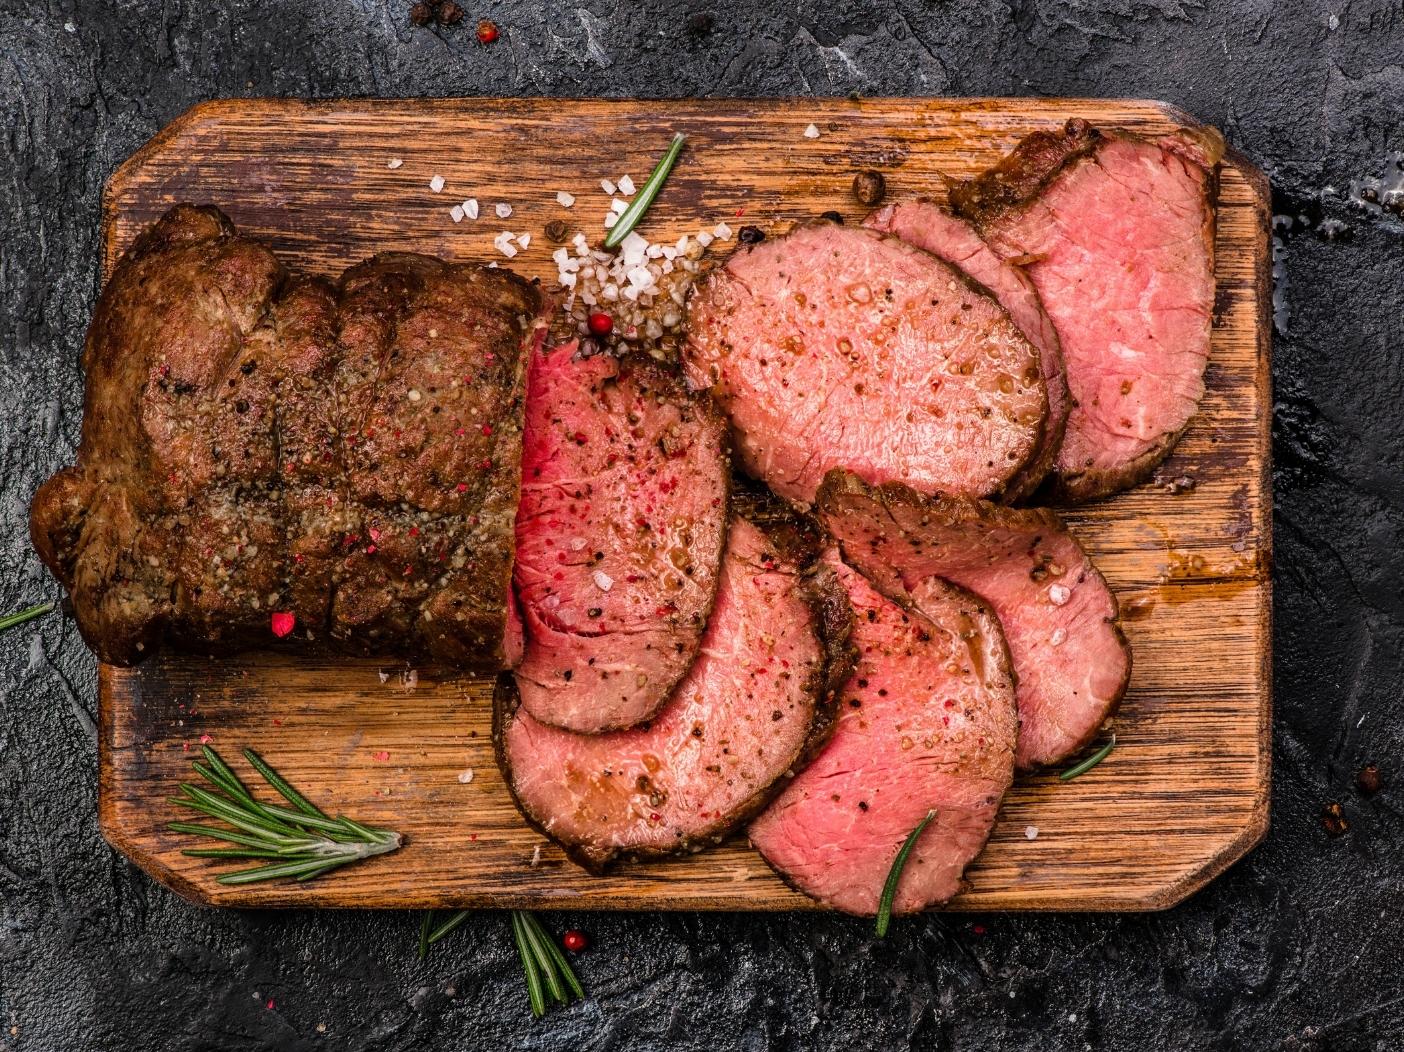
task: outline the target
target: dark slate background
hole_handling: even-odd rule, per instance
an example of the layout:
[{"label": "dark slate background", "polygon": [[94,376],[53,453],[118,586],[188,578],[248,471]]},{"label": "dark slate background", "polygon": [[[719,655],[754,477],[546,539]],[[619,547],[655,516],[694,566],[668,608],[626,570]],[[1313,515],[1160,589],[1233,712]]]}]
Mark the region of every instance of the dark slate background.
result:
[{"label": "dark slate background", "polygon": [[[1397,0],[948,0],[886,0],[857,15],[818,0],[789,5],[721,0],[577,0],[569,4],[483,0],[468,13],[497,19],[502,39],[480,48],[466,23],[455,30],[411,29],[404,0],[0,0],[0,610],[57,595],[27,543],[26,504],[39,482],[71,457],[80,423],[79,343],[96,294],[100,185],[118,163],[189,104],[240,95],[647,95],[884,94],[1141,96],[1167,99],[1213,123],[1272,176],[1278,215],[1275,374],[1277,672],[1272,833],[1249,858],[1179,909],[1148,916],[935,916],[902,923],[880,944],[865,923],[825,916],[571,915],[595,940],[579,964],[591,1000],[533,1024],[504,918],[482,913],[422,964],[414,956],[417,917],[407,914],[234,913],[198,910],[154,885],[102,842],[95,820],[95,664],[70,624],[55,616],[0,637],[0,1049],[21,1052],[230,1049],[1137,1049],[1404,1049],[1402,798],[1388,783],[1399,768],[1404,419],[1404,226],[1389,187],[1403,185],[1404,9]],[[1355,788],[1355,771],[1376,761],[1388,784],[1371,799]],[[1320,812],[1332,800],[1343,805],[1350,831],[1330,838]]]}]

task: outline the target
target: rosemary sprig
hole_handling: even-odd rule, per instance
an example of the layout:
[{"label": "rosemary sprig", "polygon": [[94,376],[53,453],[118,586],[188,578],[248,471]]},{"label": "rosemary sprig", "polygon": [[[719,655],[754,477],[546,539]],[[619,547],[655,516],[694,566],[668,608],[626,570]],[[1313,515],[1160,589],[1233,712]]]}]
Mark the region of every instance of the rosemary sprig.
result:
[{"label": "rosemary sprig", "polygon": [[56,604],[52,601],[37,604],[9,615],[0,617],[0,631],[14,627],[39,617],[53,610]]},{"label": "rosemary sprig", "polygon": [[397,850],[403,843],[399,832],[369,827],[342,816],[333,819],[295,789],[250,748],[242,753],[250,765],[292,808],[260,802],[214,749],[207,745],[202,747],[203,761],[193,760],[192,767],[215,791],[183,782],[180,795],[169,802],[221,821],[234,828],[191,822],[169,822],[170,831],[215,839],[234,847],[185,849],[182,853],[190,857],[265,860],[268,864],[223,874],[216,878],[220,884],[239,885],[277,879],[309,880],[352,862]]},{"label": "rosemary sprig", "polygon": [[1087,772],[1104,760],[1116,745],[1116,736],[1113,732],[1108,742],[1091,756],[1060,774],[1059,779],[1064,782],[1071,780]]},{"label": "rosemary sprig", "polygon": [[[514,939],[524,974],[530,1006],[534,1017],[541,1018],[554,1004],[567,1005],[584,998],[583,988],[561,949],[532,911],[512,910],[510,919]],[[435,927],[433,910],[425,912],[420,929],[419,954],[422,959],[433,944],[460,926],[471,913],[466,910],[456,912]]]},{"label": "rosemary sprig", "polygon": [[928,812],[909,835],[897,854],[884,885],[881,895],[876,920],[876,935],[880,938],[885,937],[890,923],[891,913],[900,878],[912,849],[922,833],[936,815],[937,811],[933,809]]},{"label": "rosemary sprig", "polygon": [[680,132],[673,136],[669,147],[633,200],[610,229],[604,243],[606,249],[616,248],[639,223],[658,195],[673,167],[685,141],[685,136]]}]

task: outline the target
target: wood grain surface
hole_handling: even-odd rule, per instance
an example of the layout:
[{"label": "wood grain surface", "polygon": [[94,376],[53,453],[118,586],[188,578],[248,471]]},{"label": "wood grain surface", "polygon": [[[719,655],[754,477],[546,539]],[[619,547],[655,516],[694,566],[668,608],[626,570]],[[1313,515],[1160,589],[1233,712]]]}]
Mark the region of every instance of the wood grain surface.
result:
[{"label": "wood grain surface", "polygon": [[[553,281],[545,222],[562,218],[599,241],[609,200],[597,184],[629,173],[640,184],[673,130],[686,131],[690,144],[645,227],[654,240],[743,221],[774,230],[829,209],[862,218],[849,186],[856,169],[883,170],[892,196],[919,193],[988,165],[1025,134],[1073,117],[1153,135],[1193,121],[1159,102],[1095,100],[463,100],[431,101],[225,101],[196,106],[115,172],[104,193],[104,271],[142,227],[177,202],[216,203],[246,232],[267,240],[291,266],[331,275],[374,251],[403,248],[458,259],[497,259],[491,240],[502,229],[534,234],[512,268]],[[165,885],[198,902],[239,906],[488,907],[771,910],[817,908],[777,880],[742,838],[706,854],[589,877],[518,818],[491,758],[489,685],[428,668],[338,659],[296,661],[253,653],[230,661],[168,654],[132,670],[101,668],[100,820],[107,839]],[[1271,640],[1267,183],[1259,171],[1231,152],[1221,173],[1214,338],[1202,409],[1155,482],[1067,516],[1120,597],[1135,664],[1112,755],[1089,775],[1065,784],[1049,773],[1020,779],[953,909],[1090,910],[1167,908],[1199,888],[1263,837],[1268,811]],[[166,802],[205,736],[244,773],[240,748],[252,745],[319,804],[406,834],[405,848],[313,883],[224,887],[213,880],[223,867],[181,855],[190,840],[164,831],[175,810]],[[448,209],[468,196],[480,200],[483,218],[454,225]],[[554,200],[563,188],[578,196],[570,211]],[[512,204],[510,220],[494,216],[496,202]],[[436,173],[447,182],[438,195],[428,185]]]}]

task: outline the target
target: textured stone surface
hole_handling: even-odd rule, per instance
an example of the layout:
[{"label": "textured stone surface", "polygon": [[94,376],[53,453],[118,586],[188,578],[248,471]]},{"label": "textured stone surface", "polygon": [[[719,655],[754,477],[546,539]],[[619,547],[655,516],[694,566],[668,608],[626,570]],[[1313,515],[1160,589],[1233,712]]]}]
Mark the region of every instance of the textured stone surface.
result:
[{"label": "textured stone surface", "polygon": [[[882,0],[860,16],[832,13],[858,5],[579,0],[567,5],[487,0],[456,30],[411,29],[404,0],[0,0],[0,608],[56,594],[25,540],[25,508],[36,485],[72,454],[80,421],[79,341],[97,290],[98,191],[113,166],[193,101],[226,95],[691,94],[1077,94],[1163,97],[1214,123],[1272,175],[1280,214],[1276,363],[1277,699],[1273,828],[1265,844],[1202,894],[1169,913],[1146,916],[931,917],[903,922],[880,944],[862,922],[827,917],[568,916],[595,938],[579,968],[593,995],[589,1002],[532,1024],[504,917],[482,914],[418,963],[415,916],[206,913],[174,899],[108,849],[95,828],[94,662],[71,626],[56,616],[0,637],[0,1049],[47,1052],[225,1049],[1085,1049],[1399,1049],[1404,1025],[1401,814],[1399,685],[1404,661],[1404,410],[1404,227],[1398,215],[1352,199],[1363,179],[1404,179],[1389,151],[1404,149],[1404,14],[1396,0],[1331,4],[1288,0]],[[1379,763],[1388,785],[1373,799],[1358,794],[1353,775],[1367,761]],[[1319,816],[1326,802],[1341,802],[1351,829],[1330,839]],[[495,46],[478,47],[469,27],[486,14],[503,27]],[[715,16],[710,34],[688,28],[698,12]]]}]

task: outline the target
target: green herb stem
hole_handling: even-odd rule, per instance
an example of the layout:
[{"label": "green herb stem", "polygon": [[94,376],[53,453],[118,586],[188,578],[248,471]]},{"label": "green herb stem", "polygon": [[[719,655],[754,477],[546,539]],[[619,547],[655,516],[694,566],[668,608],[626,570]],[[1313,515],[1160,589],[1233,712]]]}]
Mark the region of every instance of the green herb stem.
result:
[{"label": "green herb stem", "polygon": [[657,197],[677,160],[685,141],[683,133],[676,133],[667,150],[633,200],[609,230],[604,243],[606,249],[617,248],[642,219]]},{"label": "green herb stem", "polygon": [[933,809],[928,812],[909,835],[897,853],[882,890],[876,920],[876,935],[880,938],[885,937],[890,923],[891,913],[900,878],[910,854],[918,839],[937,814],[937,810]]},{"label": "green herb stem", "polygon": [[1108,742],[1092,755],[1076,765],[1061,773],[1058,778],[1064,782],[1069,781],[1089,771],[1105,759],[1116,745],[1116,736],[1113,732]]},{"label": "green herb stem", "polygon": [[56,604],[52,601],[48,601],[27,608],[0,618],[0,631],[14,627],[39,617],[53,610]]},{"label": "green herb stem", "polygon": [[220,875],[216,881],[230,886],[280,879],[310,880],[345,865],[399,849],[404,841],[397,832],[367,826],[344,817],[331,818],[304,797],[251,749],[243,752],[252,767],[292,808],[261,802],[212,747],[202,749],[203,760],[193,760],[192,768],[212,789],[184,782],[172,803],[234,827],[188,822],[170,822],[168,828],[174,832],[220,840],[235,847],[186,849],[183,853],[192,857],[266,860],[269,864]]}]

